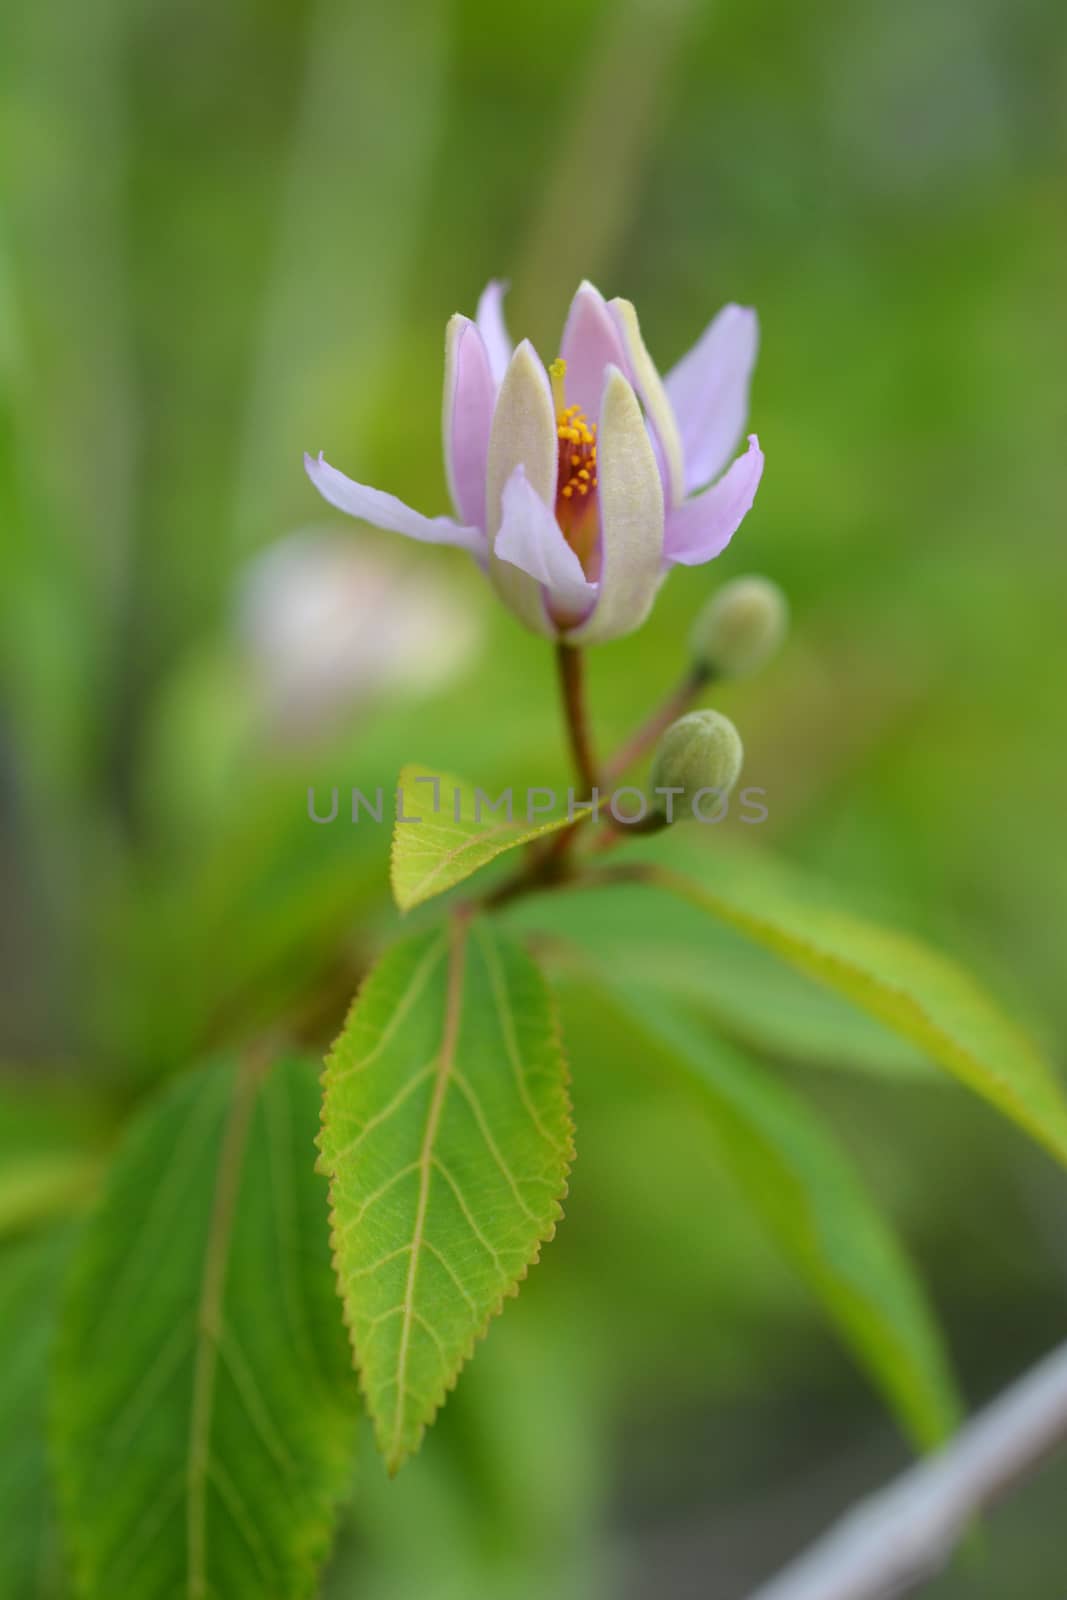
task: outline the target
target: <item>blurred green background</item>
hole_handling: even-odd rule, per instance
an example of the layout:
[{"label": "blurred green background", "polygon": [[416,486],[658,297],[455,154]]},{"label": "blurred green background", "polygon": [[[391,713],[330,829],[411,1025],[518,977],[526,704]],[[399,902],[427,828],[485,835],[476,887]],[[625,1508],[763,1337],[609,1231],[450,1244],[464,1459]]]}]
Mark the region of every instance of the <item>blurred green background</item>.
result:
[{"label": "blurred green background", "polygon": [[[768,789],[764,843],[834,880],[844,901],[925,933],[966,960],[1065,1062],[1067,589],[1066,12],[1052,0],[901,0],[901,4],[632,0],[596,5],[258,0],[160,5],[13,0],[0,53],[0,1058],[6,1063],[5,1160],[38,1146],[23,1101],[49,1086],[57,1164],[27,1167],[0,1262],[36,1281],[32,1216],[74,1209],[125,1107],[207,1050],[280,1022],[316,1045],[330,1038],[365,960],[391,926],[383,833],[306,821],[308,783],[388,787],[406,758],[499,784],[564,778],[551,665],[459,554],[414,548],[331,515],[300,470],[304,448],[432,513],[446,509],[439,440],[443,327],[494,275],[510,278],[509,325],[552,357],[569,296],[583,276],[636,301],[650,350],[668,368],[726,299],[758,307],[763,339],[751,413],[768,458],[758,504],[717,568],[675,574],[642,633],[595,653],[590,687],[604,743],[679,674],[679,637],[724,575],[765,570],[791,595],[794,635],[772,670],[717,697],[747,742],[746,781]],[[890,1422],[733,1198],[691,1117],[579,990],[566,1000],[581,1148],[565,1228],[475,1361],[420,1459],[391,1485],[363,1441],[345,1530],[324,1592],[344,1597],[744,1596],[848,1503],[907,1460]],[[1061,1338],[1067,1322],[1067,1189],[1044,1157],[964,1095],[881,1065],[798,1051],[779,1066],[835,1123],[924,1268],[973,1404]],[[983,1564],[930,1581],[929,1596],[1061,1600],[1063,1464],[991,1519]]]}]

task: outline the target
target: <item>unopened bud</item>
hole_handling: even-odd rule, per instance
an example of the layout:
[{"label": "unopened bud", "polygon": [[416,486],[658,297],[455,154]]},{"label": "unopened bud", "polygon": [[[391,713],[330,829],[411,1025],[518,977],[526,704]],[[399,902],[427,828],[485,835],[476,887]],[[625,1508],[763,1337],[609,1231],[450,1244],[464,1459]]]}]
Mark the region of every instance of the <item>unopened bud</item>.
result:
[{"label": "unopened bud", "polygon": [[661,739],[652,768],[651,781],[653,791],[664,791],[655,801],[661,811],[665,809],[664,796],[680,797],[674,812],[679,817],[696,813],[706,797],[712,794],[725,798],[737,782],[743,764],[743,747],[736,726],[716,710],[704,709],[689,713],[671,724]]},{"label": "unopened bud", "polygon": [[788,627],[788,605],[782,590],[769,579],[757,575],[730,580],[711,598],[697,618],[691,636],[691,651],[695,664],[716,677],[735,678],[753,673],[765,664],[780,646]]}]

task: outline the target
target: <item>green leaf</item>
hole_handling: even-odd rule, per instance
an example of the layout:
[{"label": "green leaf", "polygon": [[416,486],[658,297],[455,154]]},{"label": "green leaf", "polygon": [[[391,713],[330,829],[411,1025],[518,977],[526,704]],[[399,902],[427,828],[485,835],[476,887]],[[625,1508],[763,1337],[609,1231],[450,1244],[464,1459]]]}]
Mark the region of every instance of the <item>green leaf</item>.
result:
[{"label": "green leaf", "polygon": [[47,1458],[46,1413],[49,1363],[59,1294],[74,1235],[69,1227],[60,1227],[38,1237],[12,1244],[0,1251],[0,1530],[0,1600],[54,1600],[67,1592],[62,1567]]},{"label": "green leaf", "polygon": [[589,814],[590,807],[575,807],[573,813],[538,822],[528,820],[528,798],[538,791],[501,791],[512,798],[497,811],[489,808],[501,801],[501,794],[488,794],[459,779],[410,764],[402,769],[398,782],[398,813],[393,835],[391,878],[396,903],[404,912],[458,884],[507,851],[554,832]]},{"label": "green leaf", "polygon": [[335,1267],[379,1447],[391,1472],[414,1452],[477,1341],[555,1232],[573,1149],[566,1071],[551,1000],[539,970],[519,946],[501,940],[487,923],[456,916],[448,927],[414,937],[393,948],[367,978],[327,1064],[321,1140],[322,1166],[329,1175]]},{"label": "green leaf", "polygon": [[717,1030],[741,1045],[807,1065],[919,1080],[939,1085],[943,1082],[919,1051],[839,995],[823,987],[697,907],[664,895],[650,894],[644,885],[615,884],[601,889],[587,888],[580,894],[527,896],[514,902],[504,913],[508,926],[541,937],[541,955],[557,987],[588,982],[589,972],[652,982],[659,991],[699,1008]]},{"label": "green leaf", "polygon": [[318,1093],[313,1068],[300,1060],[268,1065],[250,1057],[240,1064],[213,1066],[182,1079],[133,1125],[115,1161],[105,1193],[78,1255],[61,1326],[56,1379],[55,1432],[63,1503],[81,1593],[90,1600],[120,1596],[292,1600],[311,1595],[349,1467],[356,1396],[329,1266],[325,1187],[313,1170]]},{"label": "green leaf", "polygon": [[885,1395],[914,1441],[924,1448],[940,1443],[957,1426],[961,1410],[936,1323],[917,1279],[892,1230],[876,1210],[855,1169],[819,1120],[766,1070],[693,1020],[684,1008],[647,985],[608,983],[607,988],[617,1005],[702,1096],[718,1134],[723,1161],[769,1233],[817,1295],[845,1341]]},{"label": "green leaf", "polygon": [[1024,1031],[1007,1017],[960,966],[912,938],[826,906],[822,890],[808,891],[799,875],[755,857],[728,857],[717,853],[700,864],[701,882],[658,865],[641,868],[647,882],[698,906],[841,995],[915,1045],[1036,1138],[1063,1163],[1067,1165],[1067,1105],[1058,1078]]}]

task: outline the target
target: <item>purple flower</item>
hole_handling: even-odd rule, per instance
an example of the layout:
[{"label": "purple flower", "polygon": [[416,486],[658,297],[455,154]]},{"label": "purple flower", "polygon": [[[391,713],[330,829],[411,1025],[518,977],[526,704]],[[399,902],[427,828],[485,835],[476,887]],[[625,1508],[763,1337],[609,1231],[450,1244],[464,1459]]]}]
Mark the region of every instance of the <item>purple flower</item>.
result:
[{"label": "purple flower", "polygon": [[606,641],[634,630],[645,620],[663,576],[672,565],[702,565],[722,552],[753,503],[764,465],[758,438],[749,434],[747,451],[725,469],[742,435],[758,338],[756,313],[735,305],[726,306],[663,381],[644,345],[634,307],[623,299],[607,302],[590,283],[582,283],[571,304],[558,358],[547,370],[528,340],[512,350],[502,312],[504,285],[493,281],[481,296],[475,321],[455,314],[447,327],[443,428],[446,469],[457,518],[426,518],[389,494],[355,483],[320,458],[304,457],[309,478],[331,504],[376,526],[427,542],[456,545],[469,551],[488,572],[501,597],[531,630],[577,644]]}]

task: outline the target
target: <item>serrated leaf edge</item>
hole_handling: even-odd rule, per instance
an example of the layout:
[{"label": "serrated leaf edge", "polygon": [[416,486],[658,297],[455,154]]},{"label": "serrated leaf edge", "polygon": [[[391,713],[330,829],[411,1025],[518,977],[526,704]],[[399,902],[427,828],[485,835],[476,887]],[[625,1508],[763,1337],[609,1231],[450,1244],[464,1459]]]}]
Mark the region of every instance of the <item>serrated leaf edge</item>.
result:
[{"label": "serrated leaf edge", "polygon": [[[936,966],[950,983],[965,982],[976,1000],[1024,1053],[1040,1084],[1061,1100],[1061,1128],[1051,1132],[1020,1096],[1012,1079],[976,1054],[931,1013],[926,1003],[895,981],[879,977],[854,962],[733,903],[670,869],[655,866],[645,880],[699,906],[772,951],[815,981],[829,987],[826,969],[842,975],[839,990],[883,1025],[925,1051],[974,1092],[1009,1116],[1062,1164],[1067,1166],[1067,1102],[1063,1101],[1061,1085],[1025,1030],[996,1006],[967,972],[952,960],[896,930],[876,929],[877,934]],[[883,998],[894,998],[911,1017],[905,1022],[888,1013]],[[871,926],[837,912],[842,927],[852,920],[865,933]],[[988,1093],[991,1084],[998,1093]]]},{"label": "serrated leaf edge", "polygon": [[[542,970],[525,949],[545,996],[555,1054],[561,1066],[559,1094],[566,1121],[566,1140],[559,1153],[563,1164],[562,1186],[528,1260],[487,1313],[457,1358],[455,1370],[431,1401],[409,1448],[392,1454],[387,1445],[366,1384],[342,1282],[340,1267],[340,1235],[334,1196],[334,1175],[327,1165],[323,1144],[325,1128],[321,1128],[315,1144],[319,1152],[317,1170],[329,1179],[329,1219],[331,1258],[344,1324],[347,1331],[360,1392],[372,1423],[376,1441],[390,1477],[395,1476],[406,1461],[418,1453],[427,1432],[451,1393],[455,1391],[461,1374],[509,1299],[516,1298],[531,1269],[540,1262],[542,1249],[554,1239],[558,1224],[565,1216],[563,1205],[569,1194],[569,1177],[576,1156],[573,1105],[570,1093],[571,1076],[563,1042],[557,999]],[[365,992],[388,952],[372,965],[362,979],[348,1011],[340,1036],[344,1034]],[[457,910],[451,919],[452,939],[469,937],[471,913]],[[333,1053],[331,1049],[320,1076],[324,1108],[332,1077]]]},{"label": "serrated leaf edge", "polygon": [[[395,818],[390,844],[390,887],[396,907],[405,915],[427,901],[448,892],[491,863],[510,848],[516,848],[568,826],[592,814],[592,806],[575,807],[573,816],[549,819],[539,825],[522,828],[521,824],[510,821],[471,836],[453,851],[444,855],[421,882],[413,893],[402,892],[398,882],[400,826],[417,825],[414,818],[400,825]],[[427,890],[426,885],[447,865],[473,844],[493,838],[495,834],[511,835],[510,843],[505,843],[487,860],[480,863],[457,881]],[[438,773],[417,763],[407,763],[400,771],[397,782],[397,798],[401,794],[407,776],[416,774],[458,787],[462,781],[450,774]]]}]

